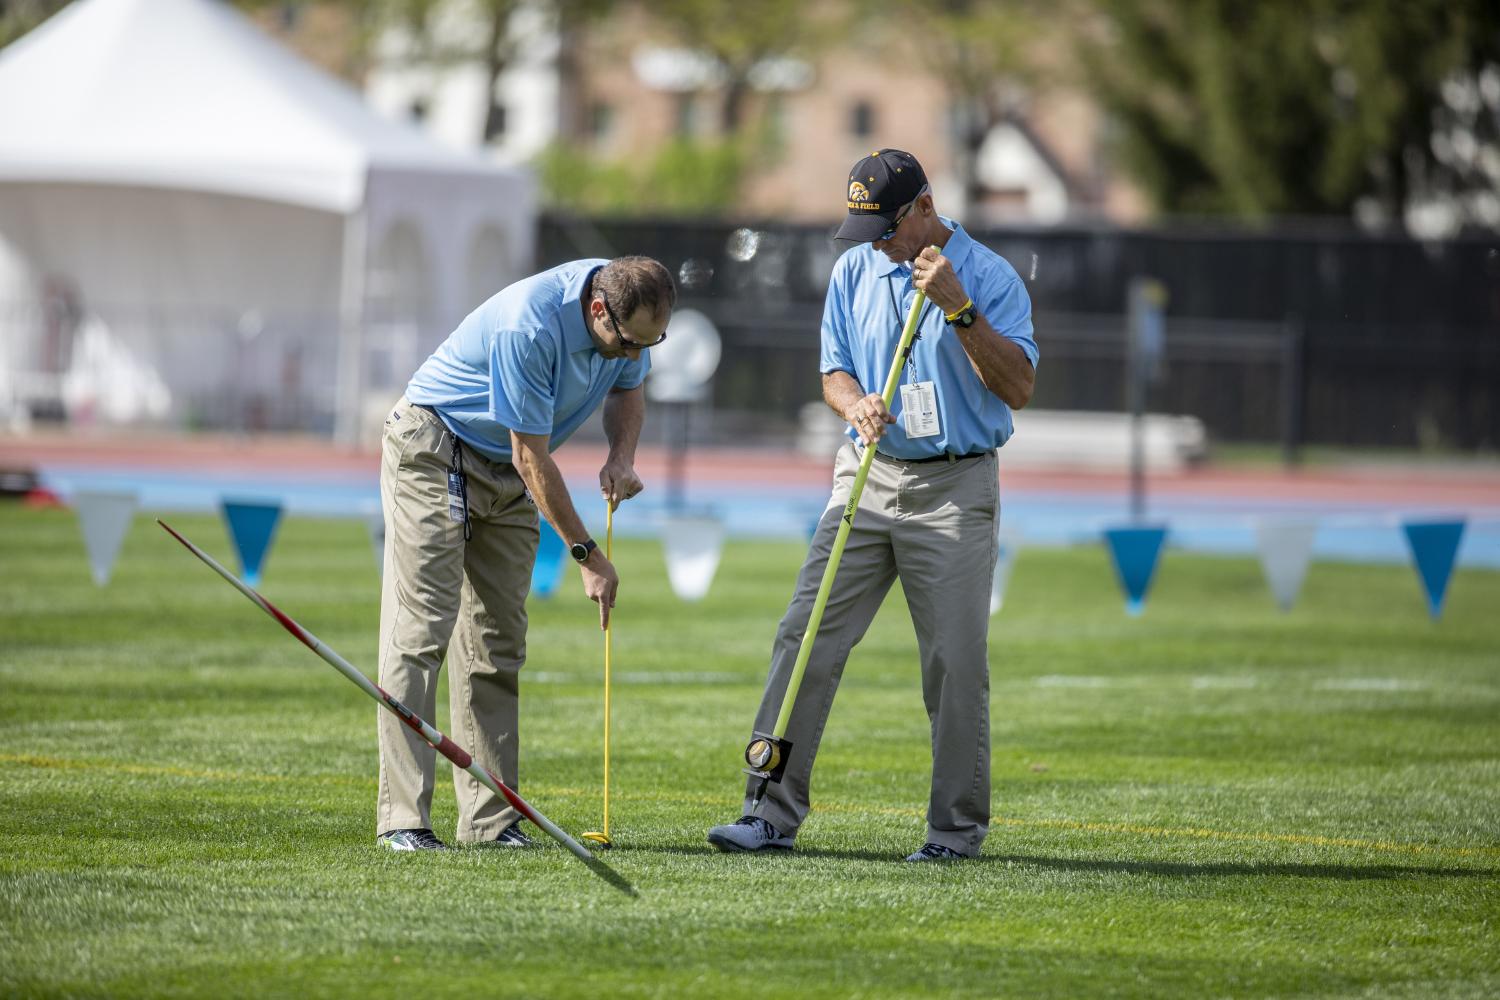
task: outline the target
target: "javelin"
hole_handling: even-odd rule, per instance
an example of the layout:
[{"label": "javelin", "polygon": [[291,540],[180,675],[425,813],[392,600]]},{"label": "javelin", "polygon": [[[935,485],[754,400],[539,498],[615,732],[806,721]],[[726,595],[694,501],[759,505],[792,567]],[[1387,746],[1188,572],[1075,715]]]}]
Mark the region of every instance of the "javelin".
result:
[{"label": "javelin", "polygon": [[599,864],[591,853],[526,802],[515,792],[494,776],[462,748],[373,683],[360,671],[297,623],[284,614],[196,546],[157,518],[157,523],[243,594],[332,666],[419,734],[453,765],[466,771],[487,788],[506,799],[516,810],[586,863]]},{"label": "javelin", "polygon": [[[779,781],[786,763],[786,753],[790,748],[784,738],[839,565],[876,451],[876,441],[865,447],[813,607],[770,740],[759,732],[746,751],[746,759],[753,769],[747,772],[762,779],[752,800],[752,810],[757,809],[770,781]],[[885,408],[889,412],[903,367],[911,350],[925,299],[925,293],[917,288],[882,394]]]}]

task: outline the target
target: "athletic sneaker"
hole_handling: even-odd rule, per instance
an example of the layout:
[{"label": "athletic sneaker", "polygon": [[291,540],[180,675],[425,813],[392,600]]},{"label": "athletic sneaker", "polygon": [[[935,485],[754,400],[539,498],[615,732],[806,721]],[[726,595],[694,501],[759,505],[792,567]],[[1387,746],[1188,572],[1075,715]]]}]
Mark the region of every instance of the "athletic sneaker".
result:
[{"label": "athletic sneaker", "polygon": [[907,857],[906,861],[916,862],[938,860],[964,860],[965,856],[947,847],[928,842],[923,848]]},{"label": "athletic sneaker", "polygon": [[537,846],[536,842],[525,835],[519,828],[520,821],[518,820],[503,831],[494,840],[487,842],[492,845],[510,847],[530,847]]},{"label": "athletic sneaker", "polygon": [[377,845],[395,851],[444,850],[448,847],[432,833],[431,829],[405,829],[389,831],[379,836]]},{"label": "athletic sneaker", "polygon": [[767,848],[790,849],[794,847],[794,838],[785,836],[768,822],[758,817],[743,816],[733,824],[713,827],[708,834],[708,843],[724,852],[752,852]]}]

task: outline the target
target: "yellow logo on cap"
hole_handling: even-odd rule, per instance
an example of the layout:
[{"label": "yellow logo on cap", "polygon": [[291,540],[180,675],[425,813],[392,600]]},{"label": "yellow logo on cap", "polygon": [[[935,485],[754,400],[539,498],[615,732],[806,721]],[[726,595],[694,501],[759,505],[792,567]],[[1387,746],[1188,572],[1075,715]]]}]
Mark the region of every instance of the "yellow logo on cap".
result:
[{"label": "yellow logo on cap", "polygon": [[878,203],[869,202],[870,194],[866,187],[858,181],[853,181],[850,185],[848,195],[847,208],[852,209],[871,210],[878,211],[880,207]]}]

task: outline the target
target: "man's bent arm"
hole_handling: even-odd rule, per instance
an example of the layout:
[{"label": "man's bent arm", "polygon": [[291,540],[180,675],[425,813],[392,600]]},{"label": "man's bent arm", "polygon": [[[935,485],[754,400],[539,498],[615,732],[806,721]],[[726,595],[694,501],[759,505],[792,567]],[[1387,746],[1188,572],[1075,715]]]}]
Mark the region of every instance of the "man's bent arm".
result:
[{"label": "man's bent arm", "polygon": [[[549,452],[550,436],[524,434],[511,430],[513,463],[542,514],[568,544],[582,542],[590,536],[577,513],[560,472]],[[595,548],[582,564],[584,588],[590,599],[600,603],[601,627],[606,623],[615,600],[618,578],[612,564],[606,559],[602,548]]]},{"label": "man's bent arm", "polygon": [[823,387],[825,402],[860,434],[863,443],[868,445],[885,434],[885,425],[895,423],[895,418],[886,410],[883,397],[877,393],[865,393],[853,375],[845,371],[837,370],[823,375]]},{"label": "man's bent arm", "polygon": [[1030,359],[1019,345],[995,331],[986,318],[981,313],[970,328],[953,327],[975,371],[987,389],[1013,409],[1021,409],[1029,402],[1034,388],[1035,372]]},{"label": "man's bent arm", "polygon": [[602,496],[617,508],[620,501],[637,495],[645,487],[634,472],[633,466],[644,415],[644,394],[641,385],[630,389],[612,389],[606,397],[603,406],[602,422],[610,447],[609,457],[600,472],[600,483]]}]

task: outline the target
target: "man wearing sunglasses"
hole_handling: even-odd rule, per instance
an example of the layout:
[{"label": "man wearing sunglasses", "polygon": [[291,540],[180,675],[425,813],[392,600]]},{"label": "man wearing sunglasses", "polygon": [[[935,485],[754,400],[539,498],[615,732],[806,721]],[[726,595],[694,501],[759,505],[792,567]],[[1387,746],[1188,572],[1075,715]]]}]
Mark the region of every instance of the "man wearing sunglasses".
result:
[{"label": "man wearing sunglasses", "polygon": [[[607,622],[618,585],[617,573],[580,520],[552,454],[601,404],[610,453],[598,476],[602,497],[614,506],[644,489],[632,466],[644,412],[642,384],[650,365],[648,348],[663,342],[675,302],[675,289],[666,268],[648,257],[574,261],[508,286],[471,313],[416,373],[384,424],[381,484],[386,533],[380,628],[379,685],[427,719],[435,717],[438,673],[448,652],[453,737],[512,788],[518,787],[517,735],[519,672],[525,660],[526,605],[539,537],[538,510],[559,533],[581,567],[584,592],[599,605],[601,628]],[[377,827],[379,845],[396,850],[443,849],[430,827],[436,751],[386,712],[378,721],[380,756]],[[514,809],[457,768],[453,776],[459,806],[458,841],[529,845]]]},{"label": "man wearing sunglasses", "polygon": [[[1025,406],[1031,397],[1037,356],[1026,289],[1011,265],[937,213],[924,171],[911,154],[886,148],[858,162],[848,179],[847,216],[836,237],[848,248],[832,272],[822,326],[821,365],[825,401],[850,424],[849,439],[835,461],[835,484],[774,643],[768,681],[753,730],[772,732],[864,448],[877,448],[784,738],[792,744],[783,776],[752,814],[752,777],[739,821],[711,829],[708,842],[728,852],[790,847],[809,810],[811,769],[845,663],[899,576],[917,635],[924,702],[931,723],[933,764],[926,841],[907,861],[975,857],[987,833],[990,805],[987,632],[1000,517],[997,450],[1012,433],[1011,409]],[[928,301],[891,410],[880,395],[917,289]]]}]

